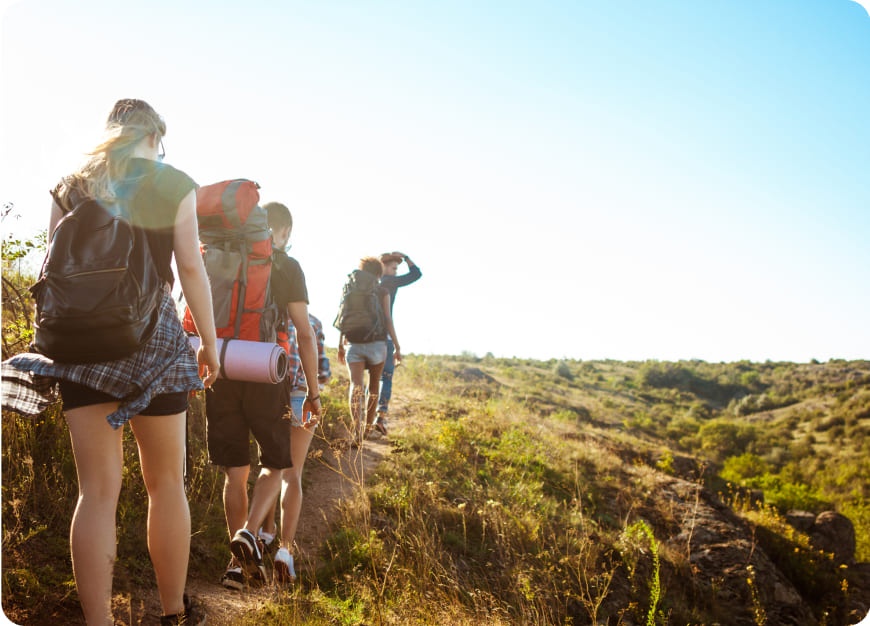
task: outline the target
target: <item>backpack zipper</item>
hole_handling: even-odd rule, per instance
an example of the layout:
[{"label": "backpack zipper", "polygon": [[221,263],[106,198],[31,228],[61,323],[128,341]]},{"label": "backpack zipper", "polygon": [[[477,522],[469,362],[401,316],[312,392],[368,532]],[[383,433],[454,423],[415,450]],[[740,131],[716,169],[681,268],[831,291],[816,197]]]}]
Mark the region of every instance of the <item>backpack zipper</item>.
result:
[{"label": "backpack zipper", "polygon": [[[96,275],[100,274],[126,272],[128,268],[124,267],[122,268],[115,268],[98,270],[94,270],[78,272],[70,274],[60,274],[65,278],[75,278],[87,276],[92,275]],[[50,275],[50,272],[46,272],[46,275]]]}]

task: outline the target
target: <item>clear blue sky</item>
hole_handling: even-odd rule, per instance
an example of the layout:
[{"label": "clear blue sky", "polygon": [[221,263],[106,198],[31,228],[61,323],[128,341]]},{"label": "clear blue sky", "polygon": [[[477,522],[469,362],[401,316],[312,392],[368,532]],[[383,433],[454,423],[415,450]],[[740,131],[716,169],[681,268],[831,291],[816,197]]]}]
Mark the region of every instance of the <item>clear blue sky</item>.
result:
[{"label": "clear blue sky", "polygon": [[109,108],[121,96],[147,99],[167,118],[166,160],[205,184],[236,176],[258,180],[264,201],[281,200],[294,212],[293,249],[307,274],[312,311],[330,326],[345,276],[362,256],[400,248],[422,267],[424,278],[399,292],[394,315],[403,350],[419,354],[471,353],[534,358],[799,361],[870,357],[870,18],[854,0],[802,0],[459,2],[379,1],[118,2],[114,0],[6,0],[2,20],[2,150],[0,201],[13,202],[23,217],[3,224],[4,233],[31,233],[47,224],[50,188],[95,143]]}]

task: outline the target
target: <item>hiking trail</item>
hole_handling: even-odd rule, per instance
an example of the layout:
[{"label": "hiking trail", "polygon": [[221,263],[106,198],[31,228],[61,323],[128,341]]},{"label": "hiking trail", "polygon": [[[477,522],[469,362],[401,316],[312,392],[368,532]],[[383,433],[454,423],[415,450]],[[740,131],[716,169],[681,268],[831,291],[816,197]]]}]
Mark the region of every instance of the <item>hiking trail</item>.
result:
[{"label": "hiking trail", "polygon": [[[365,483],[366,478],[393,450],[388,438],[367,440],[361,450],[349,448],[348,442],[340,437],[333,437],[329,442],[323,437],[323,429],[318,429],[310,448],[303,472],[303,504],[296,535],[295,568],[299,577],[311,577],[319,562],[318,551],[330,531],[331,522],[337,517],[342,500],[353,496]],[[189,575],[186,592],[205,607],[209,626],[229,626],[235,624],[241,616],[248,615],[260,605],[292,590],[278,588],[270,583],[261,587],[247,587],[241,591],[228,590],[220,584],[221,571],[215,571],[213,576],[206,578]],[[161,611],[156,587],[144,592],[144,597],[132,600],[140,606],[116,606],[114,610],[119,624],[158,625]],[[408,414],[401,401],[394,398],[393,419],[390,423],[391,433],[404,428],[408,420]],[[267,570],[271,577],[273,551],[265,555]],[[362,452],[362,465],[360,469],[358,455]],[[229,540],[227,540],[227,556],[229,559]]]}]

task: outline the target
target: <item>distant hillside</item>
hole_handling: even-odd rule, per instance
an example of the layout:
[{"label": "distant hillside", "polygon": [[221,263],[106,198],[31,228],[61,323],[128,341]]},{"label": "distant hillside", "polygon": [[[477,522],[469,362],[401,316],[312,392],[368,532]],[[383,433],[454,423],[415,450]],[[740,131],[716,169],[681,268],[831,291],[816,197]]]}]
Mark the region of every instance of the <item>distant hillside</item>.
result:
[{"label": "distant hillside", "polygon": [[531,411],[588,426],[585,431],[619,441],[667,466],[670,458],[691,459],[689,466],[704,466],[706,476],[717,476],[735,486],[763,492],[765,501],[782,509],[806,509],[816,513],[835,508],[851,516],[857,529],[857,559],[870,561],[870,520],[866,506],[870,493],[870,361],[835,361],[807,364],[779,363],[637,362],[552,360],[548,362],[470,358],[463,359],[443,358],[441,364],[479,393],[515,398]]}]

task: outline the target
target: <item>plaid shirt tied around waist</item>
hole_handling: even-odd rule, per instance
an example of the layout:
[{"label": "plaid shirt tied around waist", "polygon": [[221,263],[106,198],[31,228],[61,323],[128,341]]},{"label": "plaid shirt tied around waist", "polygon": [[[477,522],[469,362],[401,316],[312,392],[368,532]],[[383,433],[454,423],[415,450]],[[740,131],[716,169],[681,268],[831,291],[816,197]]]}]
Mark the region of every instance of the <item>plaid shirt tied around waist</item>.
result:
[{"label": "plaid shirt tied around waist", "polygon": [[107,416],[108,423],[114,428],[119,428],[149,405],[153,397],[163,394],[203,389],[194,352],[182,327],[171,295],[167,291],[161,301],[159,323],[152,338],[137,352],[123,359],[91,364],[71,364],[57,363],[43,355],[32,353],[19,354],[2,363],[2,396],[3,408],[34,418],[59,399],[57,380],[63,379],[93,388],[119,399],[120,404],[117,410]]}]

